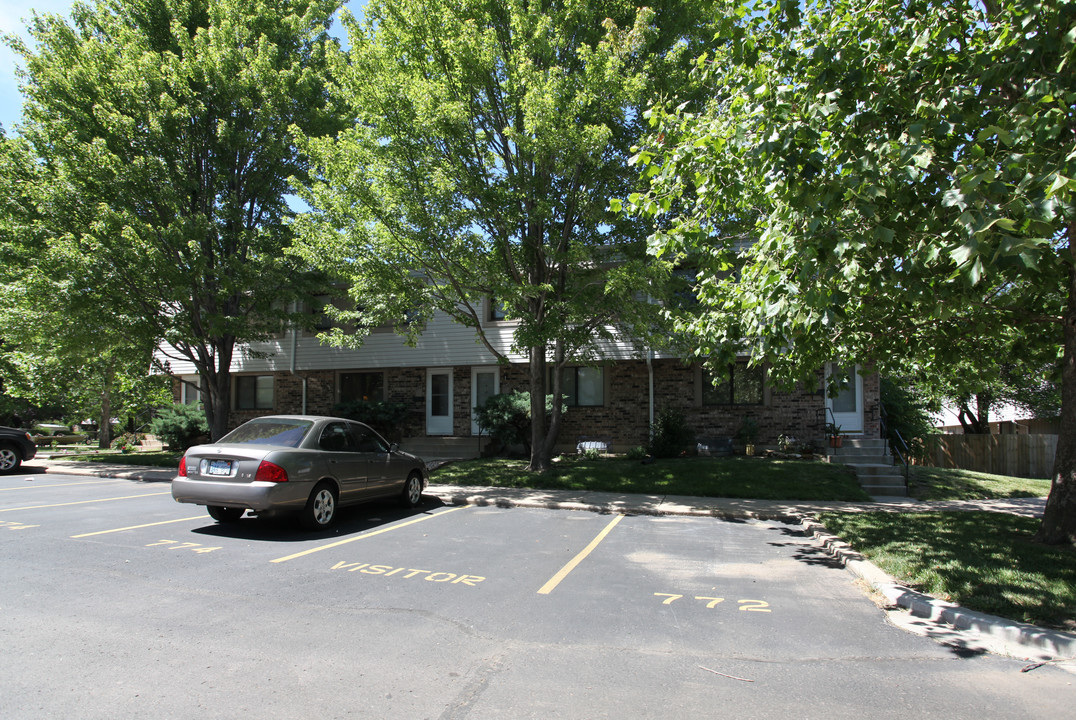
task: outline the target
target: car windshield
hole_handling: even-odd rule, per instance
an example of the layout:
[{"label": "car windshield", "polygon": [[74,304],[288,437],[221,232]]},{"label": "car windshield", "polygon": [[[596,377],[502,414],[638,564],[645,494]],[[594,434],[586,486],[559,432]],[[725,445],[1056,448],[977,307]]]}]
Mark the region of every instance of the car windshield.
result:
[{"label": "car windshield", "polygon": [[298,447],[313,423],[307,420],[255,419],[244,424],[222,438],[219,443],[240,444],[261,444],[294,447]]}]

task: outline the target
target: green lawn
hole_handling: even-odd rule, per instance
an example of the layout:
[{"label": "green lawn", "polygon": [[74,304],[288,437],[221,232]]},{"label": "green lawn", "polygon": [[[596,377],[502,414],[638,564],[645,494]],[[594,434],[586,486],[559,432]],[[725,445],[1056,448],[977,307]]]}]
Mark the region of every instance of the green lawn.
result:
[{"label": "green lawn", "polygon": [[1049,493],[1051,481],[1047,479],[1031,479],[1002,476],[963,470],[912,466],[909,481],[910,495],[921,500],[948,500],[997,499],[1027,497],[1045,497]]},{"label": "green lawn", "polygon": [[1076,548],[1038,545],[1031,540],[1040,520],[987,512],[936,512],[912,514],[888,513],[824,513],[819,518],[826,528],[905,585],[967,608],[1033,624],[1076,630]]},{"label": "green lawn", "polygon": [[57,460],[103,463],[142,466],[177,468],[182,453],[176,453],[164,451],[155,451],[124,453],[116,451],[99,451],[101,452],[85,453],[56,457]]},{"label": "green lawn", "polygon": [[584,459],[562,458],[547,472],[539,474],[526,471],[526,461],[499,458],[456,462],[435,470],[430,480],[435,484],[569,490],[588,490],[605,492],[783,500],[870,500],[851,472],[840,465],[818,462],[737,457],[723,458],[685,458],[658,460],[648,464],[621,458]]}]

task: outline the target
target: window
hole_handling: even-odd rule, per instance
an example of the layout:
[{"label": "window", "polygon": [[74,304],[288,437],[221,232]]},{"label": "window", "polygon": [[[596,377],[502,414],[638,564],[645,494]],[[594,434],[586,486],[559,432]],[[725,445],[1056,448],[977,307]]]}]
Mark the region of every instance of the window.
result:
[{"label": "window", "polygon": [[704,369],[702,373],[702,405],[762,405],[763,401],[764,372],[761,366],[749,367],[746,362],[738,362],[729,366],[729,377],[714,385],[714,376]]},{"label": "window", "polygon": [[181,403],[187,405],[194,405],[201,402],[200,383],[200,376],[183,376],[181,384]]},{"label": "window", "polygon": [[504,321],[506,318],[505,307],[504,302],[491,296],[488,298],[487,309],[487,321]]},{"label": "window", "polygon": [[357,451],[369,453],[388,453],[390,448],[383,439],[370,429],[360,426],[352,424],[353,431],[357,438]]},{"label": "window", "polygon": [[565,403],[570,406],[579,407],[596,407],[604,405],[604,367],[570,367],[563,370],[563,394]]},{"label": "window", "polygon": [[378,402],[384,400],[384,372],[351,372],[339,374],[339,402]]},{"label": "window", "polygon": [[313,332],[320,333],[329,331],[333,326],[333,322],[324,309],[332,303],[332,298],[327,295],[319,295],[312,298],[308,306],[308,311],[314,318],[314,325]]},{"label": "window", "polygon": [[334,452],[354,452],[358,449],[355,440],[346,423],[340,422],[335,422],[327,425],[323,431],[319,441],[319,447],[323,450]]},{"label": "window", "polygon": [[274,399],[274,391],[273,376],[269,375],[261,376],[236,376],[236,410],[258,410],[273,409]]}]

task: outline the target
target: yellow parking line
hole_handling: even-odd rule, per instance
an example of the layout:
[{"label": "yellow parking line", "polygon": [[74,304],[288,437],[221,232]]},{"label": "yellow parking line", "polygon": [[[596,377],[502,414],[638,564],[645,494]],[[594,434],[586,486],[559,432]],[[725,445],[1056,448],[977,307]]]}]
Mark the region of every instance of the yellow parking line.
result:
[{"label": "yellow parking line", "polygon": [[95,503],[155,496],[162,495],[170,495],[171,491],[159,493],[147,493],[147,494],[89,500],[73,502],[44,505],[0,509],[0,512],[4,512],[30,510],[77,505]]},{"label": "yellow parking line", "polygon": [[46,488],[66,487],[83,485],[98,484],[104,484],[122,482],[128,482],[121,479],[109,479],[105,480],[84,481],[76,482],[65,482],[39,483],[24,485],[13,487],[0,488],[0,492],[4,491],[19,490],[28,490]]},{"label": "yellow parking line", "polygon": [[272,560],[271,563],[281,563],[318,552],[384,533],[448,514],[455,511],[465,509],[470,506],[460,506],[432,515],[428,515],[402,523],[359,535],[290,555]]},{"label": "yellow parking line", "polygon": [[205,514],[192,517],[166,521],[157,522],[115,529],[92,532],[71,536],[72,539],[76,539],[131,530],[144,528],[181,522],[186,522],[206,518]]},{"label": "yellow parking line", "polygon": [[567,564],[540,589],[538,590],[538,594],[550,594],[564,578],[574,570],[604,539],[612,530],[624,517],[624,515],[618,515],[615,519],[610,522],[595,538],[589,545]]}]

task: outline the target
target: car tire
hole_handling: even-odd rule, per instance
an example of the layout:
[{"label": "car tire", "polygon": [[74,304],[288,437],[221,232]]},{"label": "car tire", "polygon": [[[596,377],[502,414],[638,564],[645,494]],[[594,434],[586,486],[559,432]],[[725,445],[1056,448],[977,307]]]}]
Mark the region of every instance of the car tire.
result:
[{"label": "car tire", "polygon": [[21,466],[22,459],[18,449],[11,445],[5,444],[0,446],[0,472],[14,472]]},{"label": "car tire", "polygon": [[336,514],[337,497],[331,483],[323,482],[317,485],[312,492],[300,517],[301,524],[306,529],[312,531],[326,529],[334,522]]},{"label": "car tire", "polygon": [[239,520],[243,515],[246,510],[239,508],[231,508],[219,506],[207,506],[207,510],[210,516],[216,521],[220,523],[233,523]]},{"label": "car tire", "polygon": [[407,508],[413,508],[420,504],[422,493],[422,480],[421,475],[417,472],[412,472],[405,481],[400,497],[400,501],[403,506]]}]

